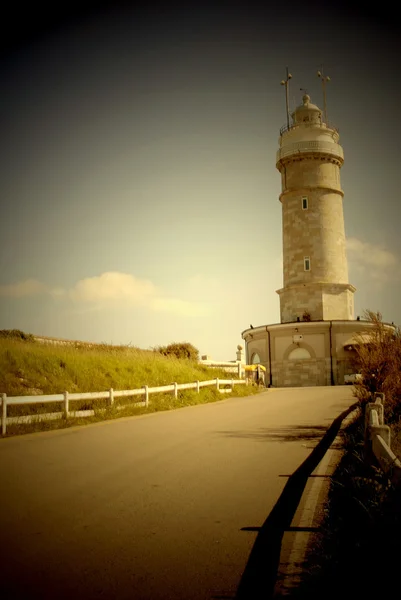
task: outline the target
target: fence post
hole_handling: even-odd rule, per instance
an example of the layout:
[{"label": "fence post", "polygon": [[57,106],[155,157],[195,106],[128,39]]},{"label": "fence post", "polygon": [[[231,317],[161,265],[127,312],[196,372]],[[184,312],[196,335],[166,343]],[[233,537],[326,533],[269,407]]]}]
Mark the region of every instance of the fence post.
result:
[{"label": "fence post", "polygon": [[149,403],[149,397],[148,386],[146,385],[144,386],[143,386],[145,394],[145,406],[148,407]]},{"label": "fence post", "polygon": [[199,394],[200,391],[199,380],[196,381],[197,387],[197,393]]},{"label": "fence post", "polygon": [[216,378],[216,388],[218,392],[219,390],[219,378]]},{"label": "fence post", "polygon": [[2,435],[5,435],[6,433],[7,412],[7,406],[6,393],[2,393],[1,395],[2,403]]},{"label": "fence post", "polygon": [[69,404],[68,391],[65,391],[64,394],[64,417],[67,419],[69,415]]},{"label": "fence post", "polygon": [[238,378],[241,379],[241,366],[242,368],[241,362],[238,362]]},{"label": "fence post", "polygon": [[110,388],[109,393],[109,402],[110,406],[113,406],[114,402],[114,397],[113,388]]},{"label": "fence post", "polygon": [[174,398],[177,399],[178,395],[177,383],[175,382],[173,383],[174,387]]},{"label": "fence post", "polygon": [[232,390],[231,391],[235,390],[234,389],[234,380],[232,377],[231,384]]}]

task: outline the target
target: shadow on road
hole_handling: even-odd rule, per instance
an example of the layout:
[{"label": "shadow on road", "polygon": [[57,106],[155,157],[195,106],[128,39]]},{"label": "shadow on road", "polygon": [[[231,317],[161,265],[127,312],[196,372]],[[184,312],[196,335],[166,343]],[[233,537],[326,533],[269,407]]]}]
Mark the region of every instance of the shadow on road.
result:
[{"label": "shadow on road", "polygon": [[252,430],[220,431],[215,433],[229,437],[248,439],[271,442],[272,441],[282,442],[301,441],[307,441],[320,440],[328,428],[325,426],[306,425],[302,426],[296,425],[298,426],[288,426],[280,428],[261,428],[258,430]]},{"label": "shadow on road", "polygon": [[[267,600],[273,597],[279,564],[282,539],[285,531],[289,529],[293,518],[298,506],[308,479],[336,438],[344,418],[359,406],[356,402],[336,418],[307,458],[289,478],[276,504],[263,524],[260,528],[236,593],[235,600]],[[311,439],[311,434],[317,437],[318,431],[326,428],[312,427],[308,429],[295,427],[290,429],[290,439],[292,439],[297,429],[301,429],[295,439]],[[265,431],[263,436],[271,440],[271,434]],[[231,432],[237,435],[242,432]],[[302,438],[306,434],[310,437]],[[285,435],[281,431],[281,436]],[[221,432],[226,434],[230,432]]]}]

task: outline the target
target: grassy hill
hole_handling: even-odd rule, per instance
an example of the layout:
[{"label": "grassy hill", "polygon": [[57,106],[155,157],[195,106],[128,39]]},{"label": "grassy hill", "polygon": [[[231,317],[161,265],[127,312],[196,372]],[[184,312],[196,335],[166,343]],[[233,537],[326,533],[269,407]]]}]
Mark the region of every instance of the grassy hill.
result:
[{"label": "grassy hill", "polygon": [[[137,389],[146,385],[150,387],[215,379],[230,379],[236,376],[219,369],[204,366],[193,360],[166,356],[157,351],[146,350],[125,346],[97,345],[81,343],[64,345],[40,343],[28,334],[2,332],[0,339],[0,392],[10,396],[59,394],[65,392],[87,392]],[[107,413],[95,415],[95,420],[175,408],[193,404],[220,400],[231,394],[222,395],[214,388],[204,388],[198,393],[194,390],[180,391],[176,400],[171,393],[157,393],[150,396],[149,408],[131,406],[140,398],[116,400],[114,408],[107,407],[107,401],[72,401],[69,410],[107,409]],[[93,417],[83,419],[65,419],[60,423],[54,421],[23,425],[7,425],[8,434],[75,424],[79,422],[88,423]],[[7,412],[8,416],[25,415],[60,411],[60,403],[51,405],[38,402],[37,404],[9,406]],[[235,396],[257,393],[258,387],[238,385],[234,392]]]}]

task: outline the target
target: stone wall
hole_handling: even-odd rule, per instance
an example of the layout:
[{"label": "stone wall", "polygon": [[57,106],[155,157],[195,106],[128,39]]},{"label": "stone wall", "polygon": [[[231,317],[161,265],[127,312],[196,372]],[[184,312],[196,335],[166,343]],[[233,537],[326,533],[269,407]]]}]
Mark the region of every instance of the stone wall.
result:
[{"label": "stone wall", "polygon": [[338,319],[345,320],[354,320],[354,294],[355,288],[350,286],[351,289],[344,289],[344,286],[329,285],[331,286],[325,286],[323,290],[323,319],[326,320]]},{"label": "stone wall", "polygon": [[[296,322],[263,326],[259,328],[247,330],[242,334],[247,346],[247,361],[253,353],[258,352],[262,363],[267,368],[266,379],[266,385],[270,384],[270,359],[272,371],[271,384],[276,387],[289,387],[325,385],[344,385],[344,375],[354,373],[353,358],[355,352],[352,345],[355,334],[362,332],[365,336],[373,324],[369,322],[349,320],[334,320],[315,322]],[[303,348],[309,352],[310,359],[290,358],[292,351],[297,348]],[[394,327],[385,323],[390,329]]]},{"label": "stone wall", "polygon": [[[324,193],[321,189],[307,190],[300,189],[281,196],[282,206],[283,232],[283,281],[284,287],[294,284],[310,284],[316,282],[339,283],[348,283],[348,272],[342,201],[342,195],[334,193]],[[304,256],[310,257],[310,271],[304,271]],[[308,209],[302,210],[302,199],[305,195],[308,200]]]},{"label": "stone wall", "polygon": [[286,164],[286,190],[308,188],[324,188],[337,190],[342,194],[340,179],[340,169],[338,165],[328,157],[323,154],[316,153],[308,155],[299,155],[295,154],[289,158]]},{"label": "stone wall", "polygon": [[343,320],[352,320],[354,316],[354,304],[353,295],[355,288],[349,284],[325,284],[318,283],[307,285],[296,285],[287,287],[277,291],[280,297],[280,311],[282,323],[293,322],[299,318],[302,322],[304,312],[307,311],[313,321],[324,320],[326,321],[338,319]]},{"label": "stone wall", "polygon": [[275,361],[272,365],[272,382],[274,387],[293,387],[316,386],[321,386],[330,385],[330,381],[328,381],[328,373],[330,377],[330,365],[327,365],[327,359],[314,359]]}]

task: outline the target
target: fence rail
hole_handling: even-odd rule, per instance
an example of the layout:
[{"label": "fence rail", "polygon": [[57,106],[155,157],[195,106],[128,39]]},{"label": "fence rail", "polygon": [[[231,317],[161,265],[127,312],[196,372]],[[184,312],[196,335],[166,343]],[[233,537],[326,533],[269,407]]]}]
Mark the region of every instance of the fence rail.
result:
[{"label": "fence rail", "polygon": [[218,368],[226,371],[227,372],[236,373],[240,379],[243,374],[244,369],[245,365],[240,361],[214,361],[210,359],[203,359],[199,360],[199,364],[212,368]]},{"label": "fence rail", "polygon": [[[27,423],[45,420],[52,420],[71,417],[85,417],[95,415],[95,410],[70,411],[69,402],[79,400],[93,400],[108,399],[109,406],[113,406],[115,398],[123,397],[144,396],[144,400],[133,404],[136,406],[149,406],[149,395],[153,393],[172,392],[177,400],[179,390],[195,389],[199,393],[201,387],[215,386],[220,393],[228,393],[233,391],[234,385],[247,384],[247,380],[237,379],[217,379],[179,384],[175,382],[166,386],[150,387],[146,385],[139,389],[125,390],[111,390],[100,392],[70,393],[67,391],[62,394],[57,394],[37,396],[20,396],[8,397],[5,393],[1,393],[1,427],[2,435],[6,435],[7,424],[18,423]],[[63,404],[62,412],[38,414],[34,415],[24,415],[13,417],[7,416],[7,406],[19,405],[51,403],[58,402]],[[228,384],[229,388],[220,388]],[[125,407],[118,406],[117,411]],[[99,412],[106,411],[106,409],[100,409]]]},{"label": "fence rail", "polygon": [[383,472],[388,475],[389,479],[394,483],[401,483],[401,463],[397,456],[393,453],[390,446],[391,442],[391,434],[389,426],[384,424],[384,404],[385,398],[383,393],[376,393],[374,397],[374,402],[367,403],[365,410],[365,446],[368,452],[375,457]]}]

